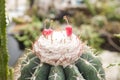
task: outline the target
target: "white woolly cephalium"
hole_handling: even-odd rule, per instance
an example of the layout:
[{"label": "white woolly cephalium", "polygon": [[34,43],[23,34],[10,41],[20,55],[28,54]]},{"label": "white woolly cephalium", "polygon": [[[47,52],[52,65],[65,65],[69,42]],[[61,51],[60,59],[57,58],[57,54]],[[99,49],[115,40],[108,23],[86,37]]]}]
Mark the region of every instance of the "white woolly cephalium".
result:
[{"label": "white woolly cephalium", "polygon": [[41,62],[47,63],[55,66],[59,65],[66,66],[71,64],[78,60],[80,56],[83,52],[84,44],[80,41],[78,37],[72,33],[72,35],[71,36],[67,36],[65,31],[53,31],[52,34],[45,36],[46,35],[41,35],[35,43],[34,42],[33,49],[35,54],[40,58]]}]

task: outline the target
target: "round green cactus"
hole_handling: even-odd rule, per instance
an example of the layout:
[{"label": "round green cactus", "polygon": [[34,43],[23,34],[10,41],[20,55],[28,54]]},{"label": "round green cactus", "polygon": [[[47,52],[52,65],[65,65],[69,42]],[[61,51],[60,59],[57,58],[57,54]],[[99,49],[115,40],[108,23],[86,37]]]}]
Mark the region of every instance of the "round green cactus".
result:
[{"label": "round green cactus", "polygon": [[66,30],[60,30],[44,29],[42,34],[39,38],[34,44],[33,46],[33,50],[31,52],[27,57],[22,63],[21,68],[21,74],[18,80],[105,80],[105,75],[104,70],[102,67],[102,65],[99,59],[95,56],[93,54],[89,47],[88,47],[84,44],[82,42],[77,36],[72,33],[72,27],[71,25],[67,25],[65,29]]},{"label": "round green cactus", "polygon": [[35,55],[31,53],[28,56],[22,63],[21,72],[21,74],[18,80],[105,80],[105,76],[104,69],[103,70],[102,65],[98,57],[93,55],[92,52],[86,52],[82,54],[78,61],[75,62],[75,64],[72,64],[65,67],[61,66],[55,66],[40,62],[40,59]]}]

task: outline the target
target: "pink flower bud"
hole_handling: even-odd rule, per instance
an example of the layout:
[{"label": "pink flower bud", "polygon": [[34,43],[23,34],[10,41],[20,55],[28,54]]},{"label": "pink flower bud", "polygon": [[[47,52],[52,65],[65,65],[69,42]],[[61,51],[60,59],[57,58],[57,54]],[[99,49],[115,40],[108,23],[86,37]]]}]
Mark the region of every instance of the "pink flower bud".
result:
[{"label": "pink flower bud", "polygon": [[72,32],[72,27],[73,26],[70,25],[66,26],[65,30],[66,28],[66,32],[67,36],[71,36]]},{"label": "pink flower bud", "polygon": [[42,33],[42,34],[46,36],[50,35],[53,31],[52,29],[44,29]]}]

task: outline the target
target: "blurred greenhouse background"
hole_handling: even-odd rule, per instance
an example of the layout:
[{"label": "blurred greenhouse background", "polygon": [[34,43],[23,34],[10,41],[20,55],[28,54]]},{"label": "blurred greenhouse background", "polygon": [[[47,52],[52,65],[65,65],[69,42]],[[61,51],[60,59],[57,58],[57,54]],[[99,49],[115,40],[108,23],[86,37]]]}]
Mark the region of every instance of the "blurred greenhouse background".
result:
[{"label": "blurred greenhouse background", "polygon": [[99,55],[106,73],[106,79],[109,80],[120,80],[120,29],[120,0],[6,0],[6,8],[7,14],[6,12],[7,25],[8,47],[8,51],[10,55],[9,62],[9,66],[16,67],[18,60],[24,53],[27,49],[32,49],[32,45],[33,43],[41,33],[43,29],[43,27],[45,19],[53,20],[52,27],[52,28],[56,28],[63,27],[66,23],[63,18],[64,16],[68,16],[68,19],[71,25],[73,25],[73,29],[74,33],[80,37],[83,41],[84,42],[93,48],[95,52],[97,52],[96,56],[97,55]]}]

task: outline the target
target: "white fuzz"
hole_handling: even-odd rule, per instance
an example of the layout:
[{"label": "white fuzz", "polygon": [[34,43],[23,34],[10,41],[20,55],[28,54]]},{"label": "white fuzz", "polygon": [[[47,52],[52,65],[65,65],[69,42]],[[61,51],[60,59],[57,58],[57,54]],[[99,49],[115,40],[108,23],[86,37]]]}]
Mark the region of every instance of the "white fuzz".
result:
[{"label": "white fuzz", "polygon": [[58,66],[56,65],[61,65],[66,66],[71,64],[78,60],[83,51],[84,44],[78,39],[78,37],[73,34],[71,36],[67,36],[65,31],[53,31],[53,33],[51,34],[46,36],[42,35],[39,38],[34,44],[33,47],[33,49],[36,55],[40,58],[41,62],[43,62],[53,65]]}]

